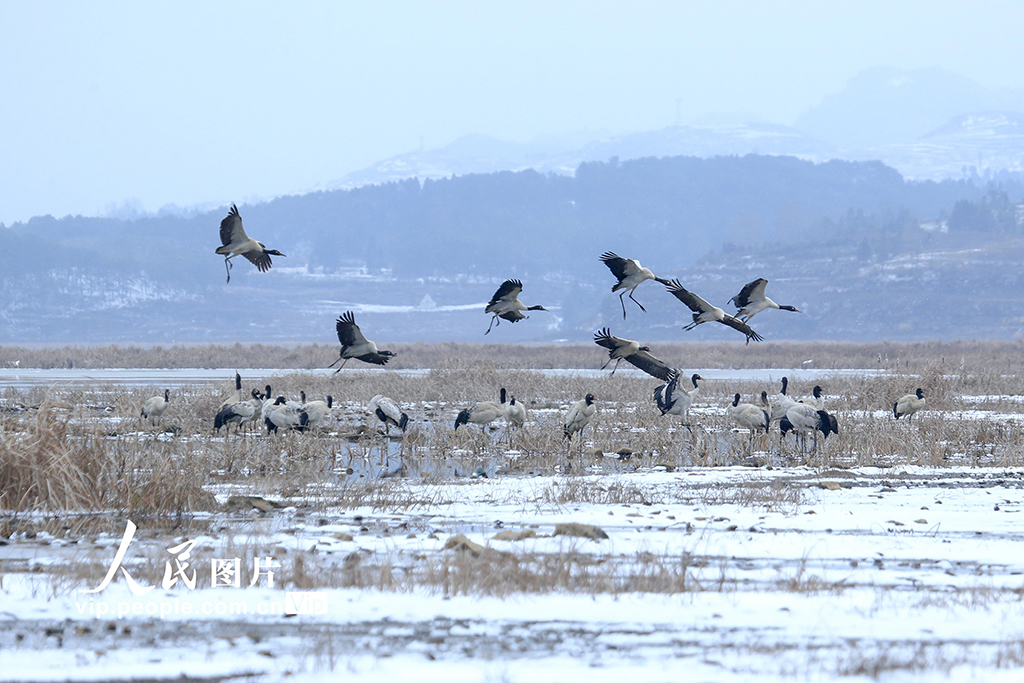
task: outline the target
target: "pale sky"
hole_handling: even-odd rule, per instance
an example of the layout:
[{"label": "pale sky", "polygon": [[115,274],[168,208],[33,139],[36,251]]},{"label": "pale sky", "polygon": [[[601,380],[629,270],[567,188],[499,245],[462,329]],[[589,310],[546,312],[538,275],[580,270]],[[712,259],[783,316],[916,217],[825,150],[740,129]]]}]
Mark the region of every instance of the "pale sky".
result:
[{"label": "pale sky", "polygon": [[939,66],[994,87],[1024,87],[1024,4],[1017,2],[856,2],[838,10],[823,2],[439,2],[264,3],[0,2],[0,221],[8,224],[34,215],[101,214],[108,205],[135,198],[150,212],[166,204],[242,201],[304,191],[385,158],[424,146],[437,148],[468,132],[521,141],[545,134],[585,130],[623,133],[662,128],[675,122],[675,98],[682,98],[683,122],[714,112],[745,112],[785,125],[865,68],[884,65],[907,69]]}]

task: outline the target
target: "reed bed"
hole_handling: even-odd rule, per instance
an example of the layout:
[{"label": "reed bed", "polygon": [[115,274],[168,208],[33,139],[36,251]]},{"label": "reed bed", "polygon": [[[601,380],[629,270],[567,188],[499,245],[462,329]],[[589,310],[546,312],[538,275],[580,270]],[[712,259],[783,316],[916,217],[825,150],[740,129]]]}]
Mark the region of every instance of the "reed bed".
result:
[{"label": "reed bed", "polygon": [[[896,363],[882,374],[825,376],[821,380],[828,410],[838,415],[840,431],[812,452],[780,440],[778,431],[753,437],[735,428],[725,409],[736,391],[747,401],[756,401],[762,391],[777,393],[779,385],[756,381],[704,381],[691,413],[692,432],[681,425],[678,418],[661,416],[650,398],[658,380],[621,374],[549,376],[530,370],[496,368],[496,363],[465,361],[412,376],[384,370],[331,375],[297,372],[269,375],[244,371],[243,394],[270,383],[274,394],[295,399],[302,390],[310,400],[333,396],[336,407],[321,429],[268,436],[259,424],[248,435],[213,433],[213,418],[222,402],[234,392],[232,373],[226,370],[224,382],[189,385],[172,390],[170,406],[157,427],[141,420],[139,406],[159,390],[109,384],[71,385],[4,391],[0,401],[0,509],[11,511],[121,511],[170,515],[216,507],[210,492],[215,486],[236,485],[255,495],[304,498],[323,506],[364,504],[368,494],[379,509],[408,504],[388,493],[391,477],[433,483],[475,475],[580,474],[743,464],[756,466],[805,464],[817,467],[924,465],[1024,466],[1024,403],[1014,399],[1022,382],[1013,367],[993,369],[984,344],[977,345],[974,354],[950,360],[913,361],[914,371]],[[480,400],[496,400],[502,386],[529,410],[526,427],[509,432],[500,420],[489,433],[473,426],[452,430],[457,411]],[[402,440],[380,437],[379,424],[364,408],[375,394],[391,395],[411,415],[412,425]],[[566,443],[561,421],[569,405],[587,393],[597,396],[598,414],[581,441]],[[894,399],[921,386],[929,409],[910,420],[894,421],[891,412]],[[811,382],[791,382],[790,395],[809,395]],[[578,499],[589,500],[598,493],[579,486]],[[354,495],[365,482],[376,482],[366,493]]]},{"label": "reed bed", "polygon": [[[1010,341],[968,341],[901,343],[892,342],[856,343],[819,341],[807,342],[768,342],[747,346],[738,342],[650,342],[657,355],[676,367],[705,368],[845,368],[899,370],[916,373],[924,366],[937,363],[952,367],[964,364],[969,372],[1024,374],[1024,340]],[[0,344],[0,368],[221,368],[307,370],[326,367],[338,357],[337,343],[280,345],[252,343],[159,346],[83,345],[55,347],[23,347]],[[399,353],[389,366],[395,369],[459,369],[484,364],[501,370],[599,367],[606,357],[603,350],[591,343],[539,344],[531,345],[452,343],[386,343],[381,345]]]}]

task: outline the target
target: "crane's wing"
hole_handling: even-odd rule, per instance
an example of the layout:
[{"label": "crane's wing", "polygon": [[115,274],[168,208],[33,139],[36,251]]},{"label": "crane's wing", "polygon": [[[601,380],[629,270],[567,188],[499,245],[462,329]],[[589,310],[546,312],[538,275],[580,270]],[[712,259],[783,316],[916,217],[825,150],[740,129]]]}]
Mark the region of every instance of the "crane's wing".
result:
[{"label": "crane's wing", "polygon": [[513,310],[508,312],[499,314],[499,317],[510,322],[514,323],[527,317],[524,314],[517,310]]},{"label": "crane's wing", "polygon": [[521,281],[514,279],[510,279],[503,282],[496,291],[488,305],[489,306],[503,300],[512,302],[517,299],[523,288]]},{"label": "crane's wing", "polygon": [[[382,365],[386,365],[394,354],[387,351],[381,351],[374,353],[367,353],[357,357],[361,361],[373,364]],[[358,333],[358,326],[356,330]]]},{"label": "crane's wing", "polygon": [[272,264],[271,258],[265,251],[249,251],[242,254],[244,257],[256,266],[259,272],[266,272],[271,268]]},{"label": "crane's wing", "polygon": [[741,309],[753,301],[763,300],[765,297],[765,288],[768,282],[765,278],[759,278],[743,286],[737,295],[729,300],[735,304],[737,308]]},{"label": "crane's wing", "polygon": [[352,311],[347,311],[336,320],[336,328],[339,340],[342,346],[352,346],[365,343],[367,341],[360,329],[354,320],[354,315]]},{"label": "crane's wing", "polygon": [[658,386],[654,393],[654,398],[656,403],[663,414],[667,411],[671,409],[674,403],[674,395],[676,388],[679,375],[678,371],[672,369],[671,374],[671,378],[668,383]]},{"label": "crane's wing", "polygon": [[248,239],[242,225],[242,220],[236,206],[232,204],[228,214],[222,221],[220,225],[220,237],[222,242],[222,246],[226,246],[230,244],[243,242]]},{"label": "crane's wing", "polygon": [[609,328],[603,328],[595,334],[594,339],[595,343],[612,351],[621,346],[625,346],[631,343],[630,340],[626,340],[621,338],[615,337],[610,334]]},{"label": "crane's wing", "polygon": [[646,351],[641,350],[634,354],[627,357],[626,360],[631,364],[654,377],[667,382],[671,380],[673,374],[673,370],[669,366]]},{"label": "crane's wing", "polygon": [[724,319],[720,321],[721,323],[729,326],[745,334],[747,338],[747,344],[751,340],[758,342],[763,341],[763,337],[754,331],[750,326],[731,315],[725,315]]},{"label": "crane's wing", "polygon": [[668,291],[672,294],[695,313],[702,313],[710,310],[713,308],[706,300],[684,288],[677,278],[676,280],[670,280],[667,286]]},{"label": "crane's wing", "polygon": [[632,259],[627,259],[620,257],[612,252],[606,252],[600,256],[600,258],[620,282],[627,277],[640,271],[639,263]]},{"label": "crane's wing", "polygon": [[378,404],[378,409],[397,423],[401,417],[401,411],[397,403],[388,397],[383,397]]}]

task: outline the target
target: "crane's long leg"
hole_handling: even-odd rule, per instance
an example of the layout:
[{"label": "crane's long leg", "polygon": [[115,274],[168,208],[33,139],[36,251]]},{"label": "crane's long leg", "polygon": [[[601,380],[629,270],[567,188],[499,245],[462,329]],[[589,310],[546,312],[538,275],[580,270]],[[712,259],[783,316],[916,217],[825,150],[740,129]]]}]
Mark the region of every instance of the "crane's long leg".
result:
[{"label": "crane's long leg", "polygon": [[629,298],[632,300],[639,306],[642,311],[646,312],[646,310],[640,302],[633,297],[633,291],[635,290],[630,290],[629,294]]},{"label": "crane's long leg", "polygon": [[614,373],[617,368],[621,362],[622,358],[618,358],[615,366],[612,371],[611,375],[614,375]]},{"label": "crane's long leg", "polygon": [[620,303],[622,307],[623,317],[624,321],[626,318],[626,313],[623,296],[627,293],[624,291],[620,294]]},{"label": "crane's long leg", "polygon": [[230,268],[234,266],[230,262],[231,256],[225,256],[225,262],[227,279],[227,283],[231,282],[230,281]]},{"label": "crane's long leg", "polygon": [[491,327],[496,323],[500,325],[500,322],[497,314],[494,314],[492,318],[488,328],[484,335],[488,335],[491,330]]},{"label": "crane's long leg", "polygon": [[[334,374],[336,374],[341,371],[349,359],[344,359],[344,363],[343,361],[341,365],[337,370],[336,369]],[[331,367],[335,364],[332,363],[332,365],[328,367]],[[340,357],[338,360],[342,360]],[[337,363],[337,361],[334,362]]]}]

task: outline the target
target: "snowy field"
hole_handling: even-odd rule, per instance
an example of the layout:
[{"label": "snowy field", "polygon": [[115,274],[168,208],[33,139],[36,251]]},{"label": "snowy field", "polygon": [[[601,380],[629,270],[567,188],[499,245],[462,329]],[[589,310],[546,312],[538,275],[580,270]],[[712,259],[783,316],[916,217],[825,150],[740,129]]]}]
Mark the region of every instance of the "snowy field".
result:
[{"label": "snowy field", "polygon": [[[221,384],[200,379],[173,384],[172,406],[160,427],[140,425],[136,413],[149,381],[64,384],[52,390],[8,384],[0,400],[0,435],[9,457],[46,436],[67,447],[63,459],[79,457],[71,446],[85,440],[137,488],[155,479],[169,494],[194,482],[207,498],[154,510],[155,494],[102,498],[91,510],[6,512],[0,519],[0,680],[175,680],[532,681],[868,681],[1020,681],[1024,675],[1024,460],[1021,453],[1021,398],[991,383],[942,373],[912,378],[837,373],[809,376],[787,373],[803,394],[820,381],[841,430],[811,454],[773,433],[753,440],[730,424],[724,408],[732,392],[778,391],[760,371],[709,378],[693,408],[694,435],[651,407],[651,379],[510,373],[489,377],[287,374],[247,379],[246,388],[272,382],[287,394],[333,391],[340,397],[330,423],[315,434],[211,436],[210,417],[227,392]],[[459,406],[449,392],[485,399],[498,383],[521,396],[533,389],[525,432],[450,430]],[[365,400],[383,387],[415,415],[406,439],[381,437],[365,412]],[[601,397],[598,417],[578,449],[560,441],[560,421],[569,402],[590,388]],[[935,399],[927,412],[897,423],[879,399],[919,381]],[[120,562],[145,593],[137,596],[120,570],[98,593],[123,542],[128,519],[139,525]],[[237,558],[238,587],[211,572]]]}]

